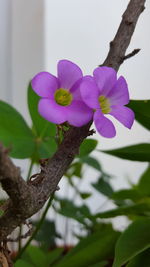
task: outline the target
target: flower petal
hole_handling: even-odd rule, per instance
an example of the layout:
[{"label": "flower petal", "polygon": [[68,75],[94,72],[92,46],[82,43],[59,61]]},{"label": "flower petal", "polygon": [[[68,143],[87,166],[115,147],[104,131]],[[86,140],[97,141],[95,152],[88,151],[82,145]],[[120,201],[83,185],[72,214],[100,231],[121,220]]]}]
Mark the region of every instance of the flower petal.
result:
[{"label": "flower petal", "polygon": [[69,89],[73,86],[75,82],[81,78],[83,77],[82,72],[80,68],[77,65],[70,61],[66,60],[62,60],[58,62],[57,70],[58,72],[58,76],[60,83],[61,88],[68,89]]},{"label": "flower petal", "polygon": [[113,88],[109,93],[107,96],[110,100],[111,104],[112,105],[125,105],[129,103],[129,95],[128,88],[125,78],[121,76],[118,80]]},{"label": "flower petal", "polygon": [[38,106],[38,110],[41,116],[45,118],[47,120],[53,123],[60,124],[66,121],[67,115],[67,108],[63,106],[58,105],[54,100],[50,99],[41,99],[39,102]]},{"label": "flower petal", "polygon": [[68,108],[67,111],[68,111],[67,120],[71,126],[72,125],[78,127],[82,126],[86,124],[92,119],[93,115],[93,111],[89,108],[81,101],[73,101],[71,105],[66,108]]},{"label": "flower petal", "polygon": [[124,106],[115,105],[117,106],[112,106],[112,111],[109,113],[113,116],[126,127],[130,129],[131,128],[134,121],[135,116],[133,111],[129,108]]},{"label": "flower petal", "polygon": [[101,93],[101,95],[107,96],[107,95],[113,87],[115,84],[117,79],[117,75],[115,70],[113,68],[107,67],[99,67],[95,69],[93,73],[94,77],[95,80],[98,86]]},{"label": "flower petal", "polygon": [[70,90],[70,92],[73,96],[74,101],[75,100],[79,100],[82,101],[80,90],[80,85],[82,81],[82,78],[80,79],[74,84]]},{"label": "flower petal", "polygon": [[57,78],[51,74],[47,72],[40,72],[32,79],[31,84],[33,89],[36,93],[38,95],[42,97],[53,97],[54,93],[58,88],[59,87],[59,83]]},{"label": "flower petal", "polygon": [[116,135],[116,131],[114,126],[112,122],[107,118],[105,117],[101,111],[102,110],[97,110],[94,115],[94,121],[96,128],[100,135],[102,135],[104,137],[111,138],[115,136]]},{"label": "flower petal", "polygon": [[80,86],[80,90],[82,99],[85,103],[87,105],[91,108],[95,109],[100,107],[100,105],[98,99],[100,93],[96,84],[94,80],[88,77],[87,78],[85,77],[82,82]]}]

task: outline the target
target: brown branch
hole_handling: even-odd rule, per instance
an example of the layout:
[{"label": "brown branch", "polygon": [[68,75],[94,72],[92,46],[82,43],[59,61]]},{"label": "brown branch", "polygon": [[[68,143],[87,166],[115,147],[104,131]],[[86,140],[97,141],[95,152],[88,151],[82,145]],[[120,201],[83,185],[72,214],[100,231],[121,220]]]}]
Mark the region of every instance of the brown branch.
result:
[{"label": "brown branch", "polygon": [[0,181],[4,190],[6,191],[12,201],[14,205],[16,205],[19,210],[24,202],[24,198],[30,198],[30,193],[28,190],[28,186],[24,180],[22,178],[20,174],[20,169],[15,166],[11,160],[8,155],[9,150],[4,148],[2,145],[1,143],[0,146]]},{"label": "brown branch", "polygon": [[[6,240],[8,235],[19,225],[42,208],[49,196],[55,191],[60,180],[74,158],[76,154],[78,154],[80,145],[84,139],[90,134],[89,129],[92,122],[80,128],[72,127],[65,135],[64,139],[55,155],[50,159],[48,161],[44,168],[43,166],[39,175],[37,174],[36,178],[26,183],[21,177],[19,169],[15,167],[11,160],[9,158],[5,149],[0,145],[0,178],[3,188],[8,194],[10,198],[3,207],[5,211],[4,215],[0,219],[0,241]],[[129,4],[125,12],[117,33],[114,39],[111,43],[109,52],[107,57],[103,64],[103,65],[112,67],[118,70],[125,56],[125,52],[128,47],[138,19],[141,13],[144,9],[145,0],[130,0]]]},{"label": "brown branch", "polygon": [[147,0],[131,0],[127,8],[122,17],[122,21],[115,36],[113,41],[110,42],[110,49],[106,59],[103,64],[103,65],[107,66],[112,67],[117,70],[118,70],[123,61],[122,61],[125,55],[125,53],[129,45],[136,26],[136,24],[140,15],[144,10],[145,9],[144,5],[146,1]]},{"label": "brown branch", "polygon": [[121,63],[122,63],[126,60],[134,56],[138,53],[139,53],[141,49],[135,49],[130,53],[128,54],[123,57]]}]

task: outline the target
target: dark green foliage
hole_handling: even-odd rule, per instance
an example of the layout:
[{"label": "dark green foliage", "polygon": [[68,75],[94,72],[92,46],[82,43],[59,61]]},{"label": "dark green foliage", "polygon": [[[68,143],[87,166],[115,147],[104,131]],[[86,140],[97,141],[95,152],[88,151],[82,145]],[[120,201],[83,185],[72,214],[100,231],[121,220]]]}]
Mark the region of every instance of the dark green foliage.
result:
[{"label": "dark green foliage", "polygon": [[115,260],[113,266],[114,267],[119,267],[126,263],[126,262],[134,257],[139,253],[150,247],[150,219],[148,218],[144,218],[136,221],[131,224],[122,234],[118,240],[116,245],[115,254]]},{"label": "dark green foliage", "polygon": [[150,160],[150,144],[149,143],[145,143],[141,144],[138,144],[121,148],[110,150],[101,151],[107,154],[111,155],[124,159],[135,161],[139,161],[144,162],[144,161],[149,162]]},{"label": "dark green foliage", "polygon": [[[51,248],[54,248],[56,245],[56,237],[61,238],[60,234],[57,233],[56,230],[55,222],[53,221],[45,220],[42,225],[40,229],[35,237],[35,241],[36,239],[39,243],[41,248],[42,247],[45,250],[47,250]],[[39,223],[37,222],[33,224],[35,224],[35,226]]]},{"label": "dark green foliage", "polygon": [[146,128],[150,130],[150,100],[131,100],[129,104],[128,103],[128,107],[130,107],[135,113],[135,117],[138,122]]},{"label": "dark green foliage", "polygon": [[113,192],[112,185],[111,187],[110,183],[103,173],[98,180],[97,181],[97,182],[92,184],[93,187],[98,191],[108,197],[112,197],[111,196]]},{"label": "dark green foliage", "polygon": [[98,140],[90,139],[85,139],[82,144],[81,143],[79,157],[84,157],[91,153],[96,147],[98,142],[96,141]]},{"label": "dark green foliage", "polygon": [[112,229],[110,226],[103,228],[80,241],[78,245],[73,249],[63,258],[61,262],[56,265],[58,267],[74,267],[78,266],[80,267],[84,267],[99,263],[107,259],[110,259],[114,254],[114,245],[116,242],[120,234]]},{"label": "dark green foliage", "polygon": [[4,145],[10,149],[10,155],[15,158],[26,158],[31,157],[34,151],[35,147],[34,136],[31,130],[21,115],[18,111],[8,104],[2,101],[0,101],[0,140]]}]

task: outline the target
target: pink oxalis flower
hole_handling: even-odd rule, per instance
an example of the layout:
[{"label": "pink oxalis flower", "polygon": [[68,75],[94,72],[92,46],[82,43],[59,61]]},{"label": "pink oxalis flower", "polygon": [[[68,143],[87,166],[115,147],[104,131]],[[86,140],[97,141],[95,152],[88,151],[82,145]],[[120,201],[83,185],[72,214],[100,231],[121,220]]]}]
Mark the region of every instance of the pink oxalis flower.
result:
[{"label": "pink oxalis flower", "polygon": [[47,120],[53,123],[59,124],[63,123],[67,121],[71,125],[79,127],[89,122],[93,118],[93,113],[92,109],[87,106],[82,100],[80,93],[80,85],[83,75],[81,69],[75,64],[67,60],[62,60],[58,62],[57,69],[58,78],[51,74],[47,72],[41,72],[36,75],[32,80],[31,84],[33,89],[41,98],[38,105],[38,110],[41,116],[43,116]]},{"label": "pink oxalis flower", "polygon": [[129,98],[128,87],[126,81],[122,75],[117,81],[117,74],[115,70],[111,68],[107,67],[97,67],[93,73],[93,77],[89,76],[85,76],[82,83],[80,87],[81,93],[82,98],[85,103],[89,107],[94,110],[94,114],[93,118],[97,131],[104,137],[111,138],[116,135],[116,131],[114,126],[112,122],[106,116],[110,114],[114,117],[126,127],[130,129],[133,123],[134,119],[134,115],[133,111],[124,105],[129,104]]}]

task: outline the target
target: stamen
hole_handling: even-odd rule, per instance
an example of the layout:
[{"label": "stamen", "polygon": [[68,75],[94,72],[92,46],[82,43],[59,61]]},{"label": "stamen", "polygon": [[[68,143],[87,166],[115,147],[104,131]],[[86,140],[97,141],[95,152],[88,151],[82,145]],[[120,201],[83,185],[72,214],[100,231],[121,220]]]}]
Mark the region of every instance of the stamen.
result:
[{"label": "stamen", "polygon": [[56,89],[55,95],[54,95],[56,103],[63,106],[67,106],[71,104],[72,100],[72,94],[68,91],[65,89],[61,88],[57,90]]},{"label": "stamen", "polygon": [[109,99],[102,95],[102,96],[99,97],[99,101],[100,107],[101,109],[104,114],[107,114],[111,111]]}]

